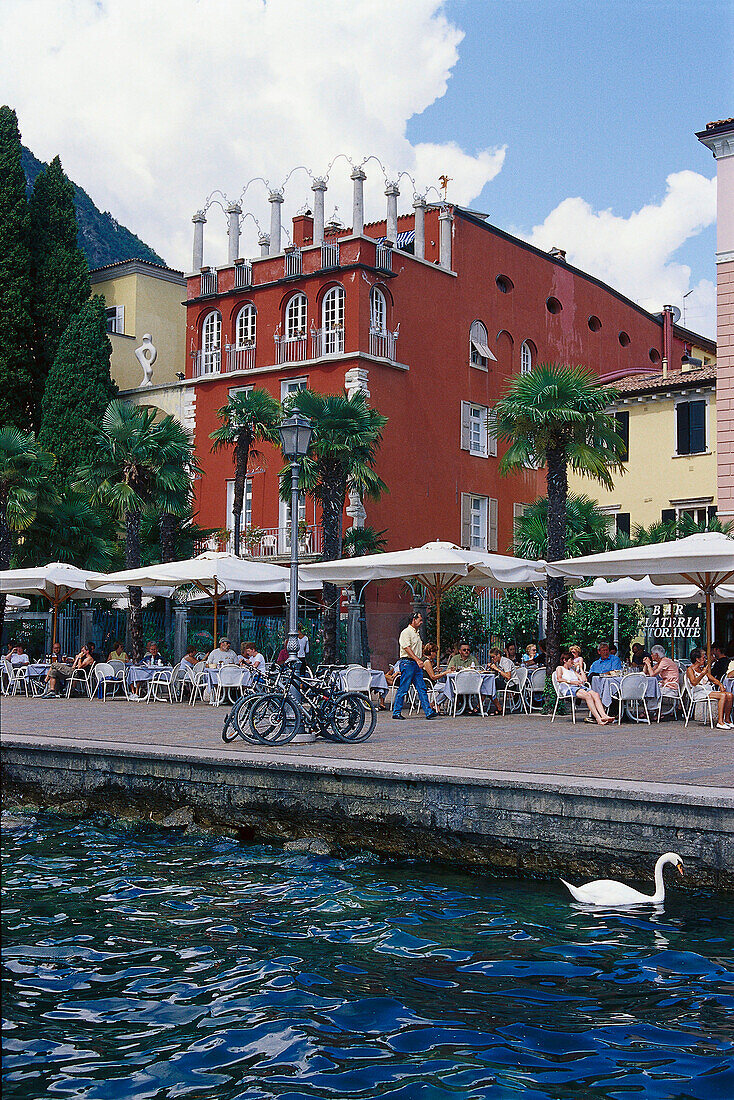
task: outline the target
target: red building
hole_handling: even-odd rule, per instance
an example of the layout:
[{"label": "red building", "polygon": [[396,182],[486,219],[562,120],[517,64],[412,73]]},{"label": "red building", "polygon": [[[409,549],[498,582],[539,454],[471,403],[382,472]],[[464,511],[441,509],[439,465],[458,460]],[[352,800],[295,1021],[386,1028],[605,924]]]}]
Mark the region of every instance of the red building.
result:
[{"label": "red building", "polygon": [[[507,479],[499,476],[497,446],[487,437],[486,418],[509,377],[545,360],[587,364],[607,381],[686,354],[686,342],[663,315],[652,315],[600,281],[568,265],[560,249],[546,253],[490,225],[481,214],[455,206],[430,206],[418,199],[415,215],[398,218],[388,185],[388,226],[399,247],[386,244],[386,220],[365,225],[359,233],[323,225],[323,196],[314,185],[316,218],[306,214],[293,219],[293,247],[280,250],[280,200],[273,192],[273,241],[260,237],[264,255],[250,262],[233,260],[219,268],[202,268],[187,278],[187,377],[194,379],[196,444],[205,473],[198,486],[199,523],[207,527],[231,529],[231,455],[210,453],[209,435],[218,425],[216,413],[234,388],[258,385],[279,399],[298,386],[333,393],[347,387],[368,389],[371,403],[389,418],[377,467],[390,492],[378,503],[368,503],[367,523],[386,533],[390,550],[441,539],[471,547],[507,552],[518,508],[545,492],[544,474],[532,469]],[[248,549],[269,556],[288,552],[288,512],[278,497],[277,474],[283,461],[273,448],[264,448],[263,462],[251,475],[243,527],[261,530]],[[305,504],[305,552],[319,553],[319,517],[310,498]],[[239,208],[230,206],[230,257],[238,255]],[[195,262],[200,268],[203,251],[203,214],[195,216]],[[361,198],[355,173],[355,224],[361,221]]]}]

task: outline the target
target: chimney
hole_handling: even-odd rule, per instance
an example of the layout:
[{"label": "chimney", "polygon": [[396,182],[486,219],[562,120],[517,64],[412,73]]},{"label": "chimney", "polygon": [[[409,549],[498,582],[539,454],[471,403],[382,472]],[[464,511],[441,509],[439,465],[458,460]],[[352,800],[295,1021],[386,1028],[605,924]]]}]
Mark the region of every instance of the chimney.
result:
[{"label": "chimney", "polygon": [[352,233],[356,236],[362,236],[364,228],[364,182],[366,178],[366,174],[361,167],[355,167],[350,177],[353,182],[353,200]]},{"label": "chimney", "polygon": [[194,225],[192,270],[198,272],[203,266],[204,238],[204,225],[207,220],[204,211],[199,210],[193,215],[192,220]]},{"label": "chimney", "polygon": [[321,245],[324,243],[324,212],[325,194],[327,187],[327,181],[323,178],[318,177],[313,179],[312,188],[314,195],[313,238],[314,244]]},{"label": "chimney", "polygon": [[451,270],[452,260],[452,229],[453,215],[449,206],[442,206],[439,216],[439,265],[446,270]]},{"label": "chimney", "polygon": [[292,220],[293,232],[293,242],[296,246],[301,247],[314,243],[314,220],[311,213],[308,211],[304,213],[294,216]]},{"label": "chimney", "polygon": [[663,333],[662,331],[663,340],[662,357],[671,366],[673,362],[673,306],[668,304],[663,306]]},{"label": "chimney", "polygon": [[258,244],[260,248],[260,254],[261,258],[269,255],[270,251],[270,237],[268,233],[261,232],[258,237]]},{"label": "chimney", "polygon": [[233,265],[239,257],[240,233],[240,224],[239,219],[242,212],[241,206],[237,203],[229,203],[225,209],[228,220],[228,263]]},{"label": "chimney", "polygon": [[426,200],[424,195],[417,195],[413,203],[414,213],[414,255],[418,258],[425,259],[425,224]]},{"label": "chimney", "polygon": [[281,251],[281,209],[284,199],[282,191],[276,189],[269,192],[269,201],[271,205],[270,248],[270,254],[279,254]]},{"label": "chimney", "polygon": [[393,247],[397,247],[397,201],[399,194],[398,182],[388,182],[386,186],[385,193],[387,200],[386,227],[386,239],[391,242]]},{"label": "chimney", "polygon": [[566,250],[555,246],[549,250],[549,255],[554,258],[561,260],[565,262],[566,258]]}]

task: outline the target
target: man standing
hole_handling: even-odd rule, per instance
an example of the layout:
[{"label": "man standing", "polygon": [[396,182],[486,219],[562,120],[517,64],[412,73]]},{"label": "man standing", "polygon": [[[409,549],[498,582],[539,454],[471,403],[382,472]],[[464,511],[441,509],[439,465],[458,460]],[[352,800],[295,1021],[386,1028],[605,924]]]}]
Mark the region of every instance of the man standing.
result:
[{"label": "man standing", "polygon": [[433,719],[439,715],[431,708],[425,686],[422,669],[422,641],[418,631],[423,621],[422,615],[417,612],[412,614],[408,624],[399,636],[400,658],[400,683],[394,702],[392,719],[405,720],[402,714],[402,707],[410,687],[414,686],[427,719]]},{"label": "man standing", "polygon": [[621,671],[622,667],[619,657],[611,654],[610,645],[605,642],[601,642],[598,646],[598,659],[593,662],[589,671],[589,676],[606,674],[610,672]]}]

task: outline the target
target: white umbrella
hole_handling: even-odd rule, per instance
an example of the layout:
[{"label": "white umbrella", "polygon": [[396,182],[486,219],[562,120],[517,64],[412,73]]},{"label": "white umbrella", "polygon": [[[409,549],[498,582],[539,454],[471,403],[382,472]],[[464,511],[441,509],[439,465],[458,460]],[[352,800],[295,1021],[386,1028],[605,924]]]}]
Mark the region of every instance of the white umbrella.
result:
[{"label": "white umbrella", "polygon": [[11,593],[24,593],[43,596],[53,606],[53,642],[56,642],[58,611],[59,607],[71,598],[90,598],[93,587],[106,584],[107,578],[104,574],[80,569],[67,563],[53,562],[44,566],[31,568],[0,571],[0,592]]},{"label": "white umbrella", "polygon": [[700,603],[705,598],[699,589],[691,585],[654,585],[647,576],[641,579],[625,578],[613,581],[598,579],[590,586],[576,588],[573,593],[574,599],[584,602],[608,602],[618,604],[629,605],[639,602],[646,606],[673,602],[684,603]]},{"label": "white umbrella", "polygon": [[707,658],[710,662],[711,634],[711,597],[720,594],[734,578],[734,540],[720,532],[707,532],[676,540],[548,563],[547,570],[549,576],[575,578],[593,576],[598,577],[614,577],[649,578],[654,586],[691,585],[701,591],[706,603],[706,636]]},{"label": "white umbrella", "polygon": [[[191,559],[142,567],[138,569],[122,571],[102,578],[100,583],[131,586],[158,585],[162,584],[176,587],[189,584],[194,585],[214,601],[214,639],[216,644],[218,621],[218,602],[221,597],[231,592],[260,593],[289,592],[290,586],[289,570],[280,566],[247,558],[242,558],[226,552],[207,551]],[[321,583],[305,579],[304,588],[319,588]]]},{"label": "white umbrella", "polygon": [[10,594],[6,594],[6,610],[17,611],[27,610],[30,606],[30,600]]},{"label": "white umbrella", "polygon": [[544,563],[497,554],[468,551],[450,543],[435,541],[416,548],[307,565],[302,568],[303,575],[319,581],[344,586],[356,581],[403,579],[414,578],[428,589],[435,601],[437,621],[437,646],[440,655],[440,600],[449,589],[458,584],[493,588],[543,586],[545,582]]}]

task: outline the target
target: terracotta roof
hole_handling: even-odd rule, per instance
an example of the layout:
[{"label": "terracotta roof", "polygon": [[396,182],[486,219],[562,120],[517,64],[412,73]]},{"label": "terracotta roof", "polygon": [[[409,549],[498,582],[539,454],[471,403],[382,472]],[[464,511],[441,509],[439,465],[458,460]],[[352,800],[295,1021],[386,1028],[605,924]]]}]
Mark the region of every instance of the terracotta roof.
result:
[{"label": "terracotta roof", "polygon": [[154,269],[159,270],[169,271],[177,275],[183,275],[183,273],[164,264],[159,264],[143,258],[137,257],[131,257],[126,259],[118,261],[96,268],[90,269],[90,274],[123,266],[127,264],[134,263],[143,264]]},{"label": "terracotta roof", "polygon": [[729,118],[716,121],[712,121],[706,124],[706,130],[712,130],[717,128],[734,124],[734,118]]},{"label": "terracotta roof", "polygon": [[667,390],[694,387],[716,381],[716,364],[712,363],[686,371],[680,370],[669,370],[664,378],[661,370],[647,373],[630,375],[614,381],[610,383],[621,395],[659,392]]}]

